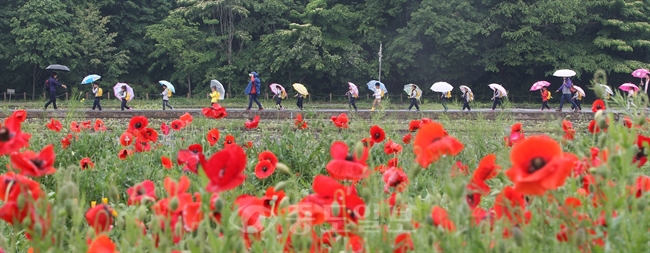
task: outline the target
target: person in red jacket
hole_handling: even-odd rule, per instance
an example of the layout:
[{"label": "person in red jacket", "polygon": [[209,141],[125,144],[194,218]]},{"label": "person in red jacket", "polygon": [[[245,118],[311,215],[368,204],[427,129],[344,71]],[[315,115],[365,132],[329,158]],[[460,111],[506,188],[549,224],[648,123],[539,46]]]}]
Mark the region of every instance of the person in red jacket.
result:
[{"label": "person in red jacket", "polygon": [[546,108],[549,110],[550,110],[550,108],[547,103],[547,101],[551,98],[551,94],[547,89],[546,87],[543,87],[541,91],[542,101],[542,106],[541,110],[543,111],[545,107]]}]

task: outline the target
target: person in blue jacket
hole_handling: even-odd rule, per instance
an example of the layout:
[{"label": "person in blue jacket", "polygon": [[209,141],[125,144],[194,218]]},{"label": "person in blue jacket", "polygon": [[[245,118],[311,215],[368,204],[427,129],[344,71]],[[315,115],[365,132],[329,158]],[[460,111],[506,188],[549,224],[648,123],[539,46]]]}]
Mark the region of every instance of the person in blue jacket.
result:
[{"label": "person in blue jacket", "polygon": [[48,106],[53,103],[53,107],[56,111],[57,109],[56,101],[57,93],[56,95],[57,87],[60,86],[64,88],[67,88],[67,86],[62,84],[58,82],[57,77],[58,77],[56,72],[52,72],[50,77],[46,82],[46,89],[49,93],[49,100],[45,105],[43,110],[47,110]]},{"label": "person in blue jacket", "polygon": [[249,103],[247,109],[246,108],[247,111],[251,109],[253,100],[258,106],[259,110],[263,110],[263,108],[257,97],[260,93],[260,85],[261,83],[257,72],[251,72],[249,75],[251,78],[245,90],[245,95],[246,93],[249,97]]}]

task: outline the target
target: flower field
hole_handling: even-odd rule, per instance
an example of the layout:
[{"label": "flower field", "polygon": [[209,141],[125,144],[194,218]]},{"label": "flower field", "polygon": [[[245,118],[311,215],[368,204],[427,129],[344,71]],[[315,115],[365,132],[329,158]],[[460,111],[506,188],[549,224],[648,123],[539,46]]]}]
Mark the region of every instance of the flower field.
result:
[{"label": "flower field", "polygon": [[594,103],[595,118],[590,122],[574,122],[570,120],[514,122],[506,117],[494,121],[415,118],[406,122],[377,117],[367,121],[348,114],[332,115],[330,120],[319,120],[300,115],[292,121],[272,121],[254,117],[247,121],[228,119],[225,108],[205,108],[200,118],[186,114],[173,121],[164,121],[137,116],[127,121],[74,119],[26,119],[26,112],[19,110],[4,120],[0,129],[0,156],[7,169],[0,177],[0,231],[0,247],[8,252],[417,252],[645,252],[650,246],[649,203],[650,179],[646,162],[650,143],[649,124],[644,116],[616,115],[607,112],[605,103]]}]

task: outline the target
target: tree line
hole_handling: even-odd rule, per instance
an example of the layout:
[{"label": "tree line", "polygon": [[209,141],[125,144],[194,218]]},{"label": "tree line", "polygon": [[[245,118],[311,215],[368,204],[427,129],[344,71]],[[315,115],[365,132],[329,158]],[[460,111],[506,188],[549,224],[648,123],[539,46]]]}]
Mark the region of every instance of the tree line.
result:
[{"label": "tree line", "polygon": [[635,69],[649,67],[650,29],[650,1],[613,0],[373,0],[112,0],[0,0],[0,65],[4,69],[0,79],[0,93],[7,88],[40,96],[47,73],[43,68],[54,63],[68,65],[72,72],[59,75],[61,80],[70,84],[79,83],[86,74],[102,75],[101,83],[110,86],[117,82],[127,82],[140,92],[153,92],[160,88],[156,81],[165,79],[174,83],[178,94],[203,94],[209,90],[209,80],[216,79],[224,84],[228,92],[236,96],[243,95],[249,72],[257,70],[263,83],[279,83],[290,89],[290,83],[299,82],[305,84],[312,94],[345,93],[348,80],[364,87],[370,79],[378,79],[380,43],[382,47],[381,79],[395,95],[408,83],[420,84],[424,90],[437,81],[446,81],[455,85],[465,84],[475,89],[476,98],[489,98],[491,94],[486,85],[490,83],[501,83],[514,95],[528,95],[528,87],[537,80],[548,80],[558,87],[562,81],[549,75],[557,68],[570,68],[579,73],[574,83],[585,87],[597,69],[607,70],[613,85],[625,82],[639,82],[628,74]]}]

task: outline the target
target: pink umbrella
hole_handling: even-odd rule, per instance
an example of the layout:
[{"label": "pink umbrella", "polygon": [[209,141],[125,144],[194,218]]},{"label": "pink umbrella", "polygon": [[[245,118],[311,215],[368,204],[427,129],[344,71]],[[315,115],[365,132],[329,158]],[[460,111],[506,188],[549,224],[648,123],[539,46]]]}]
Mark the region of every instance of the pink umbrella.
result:
[{"label": "pink umbrella", "polygon": [[631,83],[624,83],[618,88],[620,89],[627,92],[631,90],[637,91],[640,89],[637,86]]},{"label": "pink umbrella", "polygon": [[353,93],[353,95],[357,96],[359,95],[358,92],[358,87],[354,84],[350,82],[348,82],[348,84]]},{"label": "pink umbrella", "polygon": [[646,78],[650,72],[649,70],[645,69],[637,69],[631,73],[633,77],[640,78]]},{"label": "pink umbrella", "polygon": [[546,81],[538,81],[531,86],[530,91],[536,91],[542,89],[544,87],[550,86],[550,83]]}]

